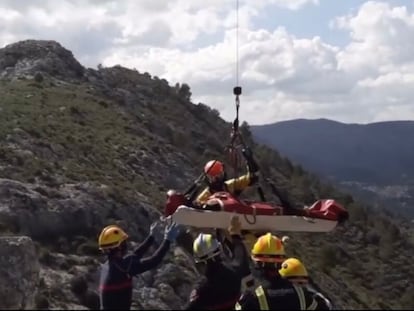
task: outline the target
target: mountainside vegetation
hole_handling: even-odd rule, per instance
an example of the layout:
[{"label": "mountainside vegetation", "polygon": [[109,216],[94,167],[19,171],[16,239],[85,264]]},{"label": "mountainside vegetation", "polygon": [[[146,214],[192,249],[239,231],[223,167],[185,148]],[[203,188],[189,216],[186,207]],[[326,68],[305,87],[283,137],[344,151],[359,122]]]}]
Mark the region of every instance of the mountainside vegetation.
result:
[{"label": "mountainside vegetation", "polygon": [[343,188],[357,194],[359,198],[376,205],[383,206],[402,214],[414,216],[414,169],[412,162],[414,155],[414,144],[408,139],[414,135],[414,121],[392,121],[367,124],[347,124],[325,119],[307,120],[305,118],[264,125],[255,126],[251,128],[254,138],[258,141],[276,149],[300,166],[334,182]]},{"label": "mountainside vegetation", "polygon": [[[91,308],[96,307],[97,268],[102,259],[97,250],[96,239],[103,225],[115,222],[125,225],[133,240],[138,241],[147,233],[150,223],[163,208],[166,191],[171,188],[183,190],[199,175],[205,163],[211,159],[222,159],[230,166],[224,152],[225,138],[230,136],[231,124],[220,118],[218,112],[202,103],[191,102],[191,84],[184,83],[171,86],[167,80],[120,66],[85,69],[58,42],[27,40],[7,46],[0,51],[0,183],[10,186],[11,181],[20,183],[13,194],[21,204],[13,211],[9,192],[0,190],[0,228],[3,235],[24,234],[33,238],[37,244],[42,270],[42,278],[37,296],[37,308],[85,306]],[[310,204],[320,198],[335,198],[350,211],[350,221],[329,234],[291,233],[287,253],[302,258],[314,279],[341,308],[362,309],[410,309],[414,307],[412,258],[414,250],[411,224],[355,201],[351,195],[341,192],[272,149],[255,142],[248,124],[244,123],[241,130],[246,141],[251,147],[264,175],[272,179],[278,187],[287,191],[292,202],[298,205]],[[185,273],[169,275],[170,290],[157,306],[151,305],[152,296],[164,294],[157,280],[165,269],[148,275],[150,283],[137,282],[134,306],[138,308],[180,308],[190,293],[192,262],[175,255],[163,263],[163,269],[173,264],[188,268]],[[76,226],[75,221],[51,228],[50,222],[58,221],[60,217],[76,217],[83,226]],[[79,193],[80,206],[69,208],[63,204]],[[48,213],[32,216],[46,203],[51,202]],[[258,198],[255,189],[250,189],[243,196]],[[262,183],[269,200],[275,200],[266,184]],[[24,190],[22,185],[31,189],[32,196],[23,195]],[[33,199],[35,193],[45,199]],[[66,214],[58,209],[66,207]],[[44,223],[44,231],[37,228]]]}]

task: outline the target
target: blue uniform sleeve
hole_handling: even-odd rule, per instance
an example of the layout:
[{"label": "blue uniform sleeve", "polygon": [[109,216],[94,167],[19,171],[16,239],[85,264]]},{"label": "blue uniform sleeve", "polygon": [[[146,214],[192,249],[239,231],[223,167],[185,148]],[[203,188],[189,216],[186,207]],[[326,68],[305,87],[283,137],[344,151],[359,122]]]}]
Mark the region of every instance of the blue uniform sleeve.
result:
[{"label": "blue uniform sleeve", "polygon": [[135,248],[134,253],[136,256],[141,257],[143,256],[145,252],[149,249],[151,245],[153,245],[155,240],[151,234],[149,234],[146,238],[140,245]]},{"label": "blue uniform sleeve", "polygon": [[128,268],[127,269],[128,274],[134,276],[149,270],[156,268],[162,261],[166,254],[169,249],[171,242],[165,239],[161,244],[159,248],[156,250],[152,256],[144,258],[139,257],[134,254],[129,255],[125,257],[125,261]]}]

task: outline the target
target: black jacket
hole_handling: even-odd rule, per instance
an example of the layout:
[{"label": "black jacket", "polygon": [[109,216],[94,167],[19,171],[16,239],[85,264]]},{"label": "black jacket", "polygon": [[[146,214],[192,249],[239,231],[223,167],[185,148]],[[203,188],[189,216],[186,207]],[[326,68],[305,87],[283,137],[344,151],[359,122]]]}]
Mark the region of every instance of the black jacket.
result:
[{"label": "black jacket", "polygon": [[241,294],[241,285],[242,279],[245,275],[248,268],[248,255],[240,236],[234,234],[232,237],[234,245],[234,249],[235,255],[233,261],[226,261],[222,260],[209,262],[207,264],[205,276],[195,287],[191,293],[190,299],[184,310],[233,310],[235,304],[238,300]]},{"label": "black jacket", "polygon": [[313,310],[318,310],[318,304],[314,297],[313,293],[302,287],[294,285],[287,280],[281,278],[276,274],[271,277],[266,277],[261,274],[258,281],[261,285],[254,290],[246,292],[244,294],[236,305],[235,309],[238,310]]},{"label": "black jacket", "polygon": [[168,240],[164,240],[156,252],[150,257],[142,258],[143,255],[154,242],[154,238],[150,234],[135,250],[133,253],[121,258],[117,258],[109,257],[107,261],[102,265],[101,269],[99,290],[100,300],[100,310],[130,310],[132,299],[132,288],[133,290],[132,278],[137,275],[149,270],[156,268],[161,262],[169,249],[170,243]]}]

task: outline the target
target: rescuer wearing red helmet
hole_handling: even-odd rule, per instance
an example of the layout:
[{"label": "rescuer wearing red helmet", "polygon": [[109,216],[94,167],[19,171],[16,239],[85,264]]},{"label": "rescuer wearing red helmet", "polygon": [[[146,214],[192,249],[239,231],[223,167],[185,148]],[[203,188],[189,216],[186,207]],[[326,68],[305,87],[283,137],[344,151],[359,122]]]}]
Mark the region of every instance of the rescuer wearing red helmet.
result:
[{"label": "rescuer wearing red helmet", "polygon": [[203,205],[207,201],[210,196],[216,192],[225,191],[237,196],[241,194],[245,189],[258,181],[258,166],[252,155],[251,150],[247,147],[241,151],[247,161],[247,173],[239,177],[231,179],[227,179],[225,167],[221,161],[217,160],[212,160],[206,163],[204,168],[204,172],[207,178],[208,186],[199,194],[195,200],[196,204]]}]

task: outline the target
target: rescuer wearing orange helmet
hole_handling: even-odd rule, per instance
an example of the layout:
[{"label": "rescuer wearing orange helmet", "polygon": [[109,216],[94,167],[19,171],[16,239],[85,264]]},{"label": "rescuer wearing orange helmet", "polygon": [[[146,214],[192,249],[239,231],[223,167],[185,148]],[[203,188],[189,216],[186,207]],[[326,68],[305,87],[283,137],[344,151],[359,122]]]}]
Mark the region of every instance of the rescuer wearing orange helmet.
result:
[{"label": "rescuer wearing orange helmet", "polygon": [[246,159],[247,169],[247,173],[239,177],[227,180],[227,176],[224,164],[218,160],[212,160],[206,163],[204,168],[204,172],[207,178],[208,186],[199,194],[194,202],[202,206],[214,192],[225,191],[237,196],[241,194],[245,189],[258,181],[258,166],[252,155],[251,149],[247,147],[242,150],[242,153]]},{"label": "rescuer wearing orange helmet", "polygon": [[141,258],[144,254],[155,241],[153,235],[158,222],[151,225],[150,233],[147,237],[131,254],[127,254],[127,242],[128,236],[125,231],[118,226],[112,225],[105,227],[101,232],[98,239],[99,248],[103,253],[107,255],[107,261],[102,265],[101,269],[99,291],[101,310],[129,310],[132,302],[132,277],[154,268],[161,263],[171,244],[176,238],[180,227],[173,223],[165,227],[164,235],[164,239],[158,248],[151,257]]},{"label": "rescuer wearing orange helmet", "polygon": [[258,238],[251,251],[251,255],[256,271],[256,282],[260,285],[253,290],[245,292],[241,297],[235,307],[236,310],[310,310],[316,303],[311,293],[281,277],[279,271],[286,256],[283,241],[276,236],[268,233]]},{"label": "rescuer wearing orange helmet", "polygon": [[204,175],[198,178],[206,177],[208,186],[197,195],[199,188],[199,181],[197,180],[184,194],[171,189],[167,193],[167,197],[166,206],[164,212],[164,216],[167,217],[173,214],[180,205],[192,206],[198,208],[203,208],[211,195],[217,192],[225,191],[231,193],[237,197],[248,187],[254,184],[258,181],[259,174],[258,173],[259,169],[250,149],[246,146],[242,151],[247,163],[247,173],[239,177],[227,180],[227,176],[224,163],[218,160],[212,160],[207,162],[204,167]]},{"label": "rescuer wearing orange helmet", "polygon": [[303,263],[299,259],[291,257],[287,259],[283,262],[279,271],[280,276],[288,280],[292,283],[304,287],[308,291],[312,293],[314,297],[316,306],[311,309],[318,310],[331,310],[333,309],[331,301],[324,295],[319,291],[319,288],[314,288],[317,286],[312,282],[307,270]]},{"label": "rescuer wearing orange helmet", "polygon": [[[227,179],[227,176],[224,163],[218,160],[212,160],[206,163],[204,169],[204,173],[207,178],[208,185],[196,198],[192,203],[193,205],[201,207],[205,205],[212,194],[222,191],[228,192],[233,195],[238,196],[248,187],[256,183],[259,177],[259,169],[257,164],[253,157],[252,153],[249,147],[246,146],[242,151],[242,153],[246,161],[247,167],[247,174],[231,179]],[[232,252],[232,244],[229,238],[223,230],[217,230],[218,238],[222,241],[223,245],[227,251]],[[244,238],[250,233],[242,232]]]}]

